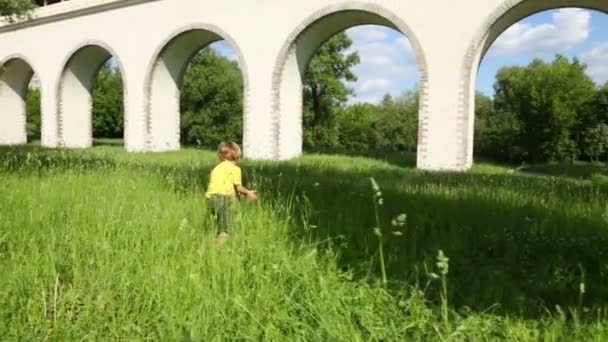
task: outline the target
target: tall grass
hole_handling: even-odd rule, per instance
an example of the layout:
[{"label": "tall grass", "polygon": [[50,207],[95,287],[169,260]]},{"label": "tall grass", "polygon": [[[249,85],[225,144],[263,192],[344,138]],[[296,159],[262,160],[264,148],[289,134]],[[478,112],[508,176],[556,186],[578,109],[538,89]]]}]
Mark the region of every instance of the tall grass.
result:
[{"label": "tall grass", "polygon": [[[212,153],[191,150],[165,154],[127,154],[112,146],[85,151],[52,151],[29,148],[3,149],[0,158],[0,312],[0,340],[421,340],[607,340],[606,310],[608,233],[607,188],[588,180],[522,176],[495,168],[490,174],[478,170],[467,174],[426,173],[367,158],[315,155],[284,163],[248,162],[243,165],[249,185],[260,190],[260,202],[243,202],[230,242],[219,249],[202,196],[208,171],[216,160]],[[374,209],[375,192],[368,179],[376,178],[383,203]],[[381,239],[373,232],[382,226]]]}]

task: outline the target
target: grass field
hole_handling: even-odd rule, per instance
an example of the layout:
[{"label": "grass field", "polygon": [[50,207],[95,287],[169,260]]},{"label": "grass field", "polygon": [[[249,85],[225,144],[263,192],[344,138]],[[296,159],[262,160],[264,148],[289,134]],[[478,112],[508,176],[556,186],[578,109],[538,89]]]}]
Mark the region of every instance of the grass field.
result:
[{"label": "grass field", "polygon": [[[260,202],[243,202],[230,243],[218,250],[202,196],[208,172],[216,161],[213,153],[192,149],[162,154],[128,154],[119,147],[105,145],[85,151],[52,151],[33,146],[0,149],[0,340],[53,340],[262,340],[361,341],[366,340],[475,341],[608,341],[608,177],[605,168],[583,164],[532,166],[518,169],[481,163],[468,173],[428,173],[407,167],[411,157],[387,156],[380,158],[313,154],[288,162],[243,162],[247,184],[259,192]],[[380,188],[382,206],[373,188],[369,177],[374,177]],[[450,260],[436,260],[440,249]],[[404,224],[392,220],[406,214]]]}]

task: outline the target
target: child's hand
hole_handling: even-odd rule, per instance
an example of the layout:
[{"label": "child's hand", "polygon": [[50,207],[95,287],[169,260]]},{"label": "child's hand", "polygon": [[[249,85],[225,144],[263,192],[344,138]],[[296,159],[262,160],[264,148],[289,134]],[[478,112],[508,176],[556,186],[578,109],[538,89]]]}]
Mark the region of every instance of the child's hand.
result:
[{"label": "child's hand", "polygon": [[257,193],[256,191],[252,191],[250,190],[247,194],[246,196],[248,199],[254,201],[252,200],[257,200]]}]

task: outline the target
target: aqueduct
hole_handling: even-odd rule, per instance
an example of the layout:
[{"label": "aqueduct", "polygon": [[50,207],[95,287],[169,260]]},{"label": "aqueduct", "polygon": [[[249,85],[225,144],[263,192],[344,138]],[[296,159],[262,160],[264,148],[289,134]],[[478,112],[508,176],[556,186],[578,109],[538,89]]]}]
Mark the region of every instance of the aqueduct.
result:
[{"label": "aqueduct", "polygon": [[383,25],[400,31],[410,40],[420,71],[420,88],[418,168],[432,170],[466,170],[473,164],[473,135],[475,82],[479,64],[492,42],[513,23],[540,11],[564,7],[582,7],[608,12],[608,0],[459,0],[443,1],[413,0],[255,0],[71,0],[39,8],[30,20],[0,25],[0,145],[25,144],[25,96],[30,79],[35,72],[40,80],[42,128],[41,137],[43,147],[91,147],[91,94],[96,72],[107,59],[114,56],[118,62],[124,82],[125,132],[125,148],[134,152],[179,150],[179,90],[185,68],[198,50],[218,40],[226,40],[236,51],[244,77],[244,122],[243,143],[246,156],[252,159],[289,159],[302,153],[302,76],[312,55],[321,44],[333,35],[348,28],[365,24]]}]

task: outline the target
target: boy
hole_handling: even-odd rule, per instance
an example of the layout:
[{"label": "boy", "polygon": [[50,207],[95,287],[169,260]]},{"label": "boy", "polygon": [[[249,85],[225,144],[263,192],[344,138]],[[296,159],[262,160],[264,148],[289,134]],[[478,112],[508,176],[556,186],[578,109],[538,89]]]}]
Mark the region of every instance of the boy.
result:
[{"label": "boy", "polygon": [[238,165],[242,155],[241,149],[238,144],[232,142],[219,144],[218,152],[218,156],[221,162],[211,171],[208,188],[206,195],[208,205],[211,210],[217,225],[218,231],[218,244],[223,244],[229,237],[228,231],[232,223],[232,216],[233,206],[238,192],[251,200],[256,200],[257,196],[256,192],[245,188],[242,184],[241,170]]}]

